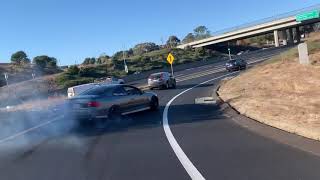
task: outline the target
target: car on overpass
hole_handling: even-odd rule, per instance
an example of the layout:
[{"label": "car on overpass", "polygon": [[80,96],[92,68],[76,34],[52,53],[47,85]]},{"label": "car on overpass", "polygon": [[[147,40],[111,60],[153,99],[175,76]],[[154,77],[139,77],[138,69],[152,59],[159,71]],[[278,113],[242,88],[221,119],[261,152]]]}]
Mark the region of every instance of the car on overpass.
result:
[{"label": "car on overpass", "polygon": [[116,84],[111,84],[109,85],[103,85],[88,90],[84,92],[79,95],[69,99],[69,103],[71,110],[70,115],[81,124],[84,124],[90,122],[103,122],[107,120],[113,119],[129,114],[146,110],[157,110],[159,106],[159,100],[157,94],[150,92],[145,92],[133,86]]},{"label": "car on overpass", "polygon": [[232,59],[234,60],[229,60],[225,65],[227,71],[231,72],[232,71],[236,71],[243,70],[247,68],[247,62],[245,60],[241,59]]}]

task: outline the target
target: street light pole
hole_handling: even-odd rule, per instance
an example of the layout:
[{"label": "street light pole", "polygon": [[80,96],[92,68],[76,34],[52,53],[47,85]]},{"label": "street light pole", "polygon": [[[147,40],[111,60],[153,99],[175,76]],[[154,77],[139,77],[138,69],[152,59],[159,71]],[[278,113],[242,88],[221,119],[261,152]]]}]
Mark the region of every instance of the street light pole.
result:
[{"label": "street light pole", "polygon": [[231,50],[232,49],[228,48],[229,56],[229,60],[231,60],[232,59],[231,54]]},{"label": "street light pole", "polygon": [[123,54],[123,61],[125,69],[125,71],[128,75],[129,71],[128,67],[126,63],[125,49],[126,46],[124,44],[123,52],[122,50]]},{"label": "street light pole", "polygon": [[7,87],[8,85],[8,73],[4,73],[5,78],[6,82]]}]

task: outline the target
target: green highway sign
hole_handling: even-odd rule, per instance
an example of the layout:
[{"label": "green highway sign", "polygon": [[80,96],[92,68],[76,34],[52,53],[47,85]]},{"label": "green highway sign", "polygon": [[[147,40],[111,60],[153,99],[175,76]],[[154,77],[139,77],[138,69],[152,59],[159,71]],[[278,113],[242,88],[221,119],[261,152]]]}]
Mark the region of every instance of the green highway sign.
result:
[{"label": "green highway sign", "polygon": [[303,13],[296,16],[296,21],[299,22],[300,22],[313,19],[320,18],[320,10],[314,10],[312,11]]}]

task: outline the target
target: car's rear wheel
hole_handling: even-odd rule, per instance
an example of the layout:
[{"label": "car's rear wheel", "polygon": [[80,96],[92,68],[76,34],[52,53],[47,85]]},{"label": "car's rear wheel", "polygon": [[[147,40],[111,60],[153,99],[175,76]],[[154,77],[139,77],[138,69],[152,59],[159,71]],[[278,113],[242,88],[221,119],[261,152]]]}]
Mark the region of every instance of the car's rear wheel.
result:
[{"label": "car's rear wheel", "polygon": [[172,88],[175,89],[176,87],[176,81],[174,80],[172,84]]},{"label": "car's rear wheel", "polygon": [[159,108],[159,101],[157,97],[152,97],[150,104],[150,110],[155,111]]},{"label": "car's rear wheel", "polygon": [[169,82],[166,82],[165,88],[168,89],[170,88],[170,86]]},{"label": "car's rear wheel", "polygon": [[119,120],[121,117],[121,113],[120,108],[116,106],[112,106],[109,110],[108,115],[108,119],[113,120]]}]

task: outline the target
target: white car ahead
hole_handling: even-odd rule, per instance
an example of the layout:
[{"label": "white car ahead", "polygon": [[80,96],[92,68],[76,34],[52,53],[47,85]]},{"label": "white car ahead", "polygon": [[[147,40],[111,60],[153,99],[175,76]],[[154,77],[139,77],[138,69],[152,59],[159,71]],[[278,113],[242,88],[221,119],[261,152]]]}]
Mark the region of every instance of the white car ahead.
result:
[{"label": "white car ahead", "polygon": [[83,92],[92,88],[100,86],[100,83],[89,83],[91,84],[86,84],[75,86],[68,88],[67,95],[68,93],[68,98],[71,98]]},{"label": "white car ahead", "polygon": [[71,98],[77,95],[78,95],[83,92],[90,89],[101,85],[116,84],[123,84],[125,83],[123,79],[119,79],[114,77],[108,77],[106,78],[101,78],[98,82],[86,84],[75,86],[68,88],[68,98]]}]

